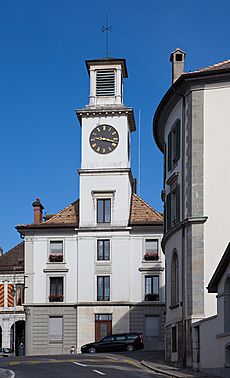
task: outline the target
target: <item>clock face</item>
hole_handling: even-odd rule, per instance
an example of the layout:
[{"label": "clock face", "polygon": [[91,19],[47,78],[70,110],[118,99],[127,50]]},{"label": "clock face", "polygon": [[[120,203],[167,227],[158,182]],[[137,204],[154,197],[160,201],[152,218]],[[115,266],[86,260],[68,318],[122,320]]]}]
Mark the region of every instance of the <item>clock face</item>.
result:
[{"label": "clock face", "polygon": [[109,125],[99,125],[93,129],[90,135],[89,140],[91,148],[96,152],[102,154],[107,154],[115,150],[118,145],[119,141],[119,135],[116,129],[113,127]]}]

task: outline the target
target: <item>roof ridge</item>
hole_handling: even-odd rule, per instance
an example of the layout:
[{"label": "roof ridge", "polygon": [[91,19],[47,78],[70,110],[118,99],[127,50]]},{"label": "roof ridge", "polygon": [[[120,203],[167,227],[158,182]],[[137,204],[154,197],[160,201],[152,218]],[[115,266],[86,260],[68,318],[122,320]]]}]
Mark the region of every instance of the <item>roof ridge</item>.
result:
[{"label": "roof ridge", "polygon": [[160,216],[162,216],[162,213],[161,213],[156,210],[142,198],[138,195],[136,193],[132,193],[134,194],[132,195],[136,197],[143,202],[146,206],[150,208],[150,210],[154,211],[156,213]]},{"label": "roof ridge", "polygon": [[[213,68],[218,67],[225,64],[230,63],[230,59],[227,59],[220,62],[216,63],[215,63],[206,67],[205,67],[192,71],[193,73],[205,71]],[[185,72],[189,74],[190,73],[192,72]]]},{"label": "roof ridge", "polygon": [[69,208],[74,205],[78,202],[79,202],[79,199],[76,200],[67,206],[66,207],[55,214],[50,218],[46,221],[41,223],[44,224],[51,223],[52,220],[61,214]]}]

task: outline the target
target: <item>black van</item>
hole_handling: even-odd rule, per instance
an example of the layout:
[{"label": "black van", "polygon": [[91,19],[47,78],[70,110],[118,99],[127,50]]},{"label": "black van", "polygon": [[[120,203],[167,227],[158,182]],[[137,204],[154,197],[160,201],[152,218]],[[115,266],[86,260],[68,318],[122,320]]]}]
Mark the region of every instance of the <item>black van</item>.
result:
[{"label": "black van", "polygon": [[86,344],[81,347],[81,352],[84,353],[107,352],[118,351],[125,351],[123,350],[131,351],[135,350],[142,349],[144,348],[144,344],[142,334],[140,333],[124,333],[120,334],[115,334],[108,336],[105,337],[98,341]]}]

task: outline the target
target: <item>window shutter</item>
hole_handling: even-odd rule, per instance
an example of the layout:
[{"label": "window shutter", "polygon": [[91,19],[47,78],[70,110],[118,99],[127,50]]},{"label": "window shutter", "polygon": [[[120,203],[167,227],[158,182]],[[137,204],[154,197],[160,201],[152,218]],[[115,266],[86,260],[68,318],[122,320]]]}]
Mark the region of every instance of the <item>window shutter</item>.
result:
[{"label": "window shutter", "polygon": [[169,193],[166,197],[166,216],[167,232],[171,227],[171,193]]},{"label": "window shutter", "polygon": [[176,223],[179,223],[180,221],[180,188],[179,184],[177,184],[176,189]]},{"label": "window shutter", "polygon": [[170,170],[172,165],[172,135],[171,131],[168,135],[168,170]]},{"label": "window shutter", "polygon": [[96,95],[99,96],[114,96],[115,94],[115,74],[114,70],[100,70],[96,71]]},{"label": "window shutter", "polygon": [[180,157],[180,120],[177,120],[175,127],[176,127],[175,132],[176,130],[176,146],[175,157],[175,161],[177,161]]}]

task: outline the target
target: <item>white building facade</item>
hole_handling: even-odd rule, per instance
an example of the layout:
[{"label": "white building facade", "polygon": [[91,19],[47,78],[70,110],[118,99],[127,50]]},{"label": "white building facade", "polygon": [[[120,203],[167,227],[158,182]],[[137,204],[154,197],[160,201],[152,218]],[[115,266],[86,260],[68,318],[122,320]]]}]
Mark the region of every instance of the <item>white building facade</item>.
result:
[{"label": "white building facade", "polygon": [[152,208],[135,194],[135,185],[130,166],[130,133],[135,131],[135,122],[132,108],[127,108],[123,103],[123,81],[127,76],[126,62],[122,59],[105,59],[86,61],[90,82],[89,106],[76,111],[82,130],[82,147],[81,166],[78,171],[80,178],[80,198],[58,213],[43,221],[42,216],[43,207],[38,199],[34,203],[34,223],[30,225],[20,225],[16,228],[25,237],[25,263],[26,285],[25,306],[27,315],[26,328],[26,355],[41,354],[68,353],[73,345],[79,352],[81,345],[112,333],[131,332],[143,333],[146,349],[164,349],[165,295],[164,256],[161,250],[161,241],[163,229],[163,216]]},{"label": "white building facade", "polygon": [[230,113],[228,104],[230,95],[230,60],[194,72],[184,73],[184,63],[185,53],[178,48],[171,56],[173,76],[173,83],[163,98],[156,111],[153,124],[155,140],[159,148],[164,154],[164,186],[162,194],[165,208],[165,226],[162,244],[166,259],[166,359],[179,365],[191,366],[197,362],[193,360],[192,333],[191,325],[196,321],[216,313],[216,302],[214,294],[208,294],[206,288],[221,256],[216,252],[225,249],[228,242],[227,218],[230,207],[230,202],[225,200],[230,182],[230,176],[223,167],[228,160],[228,153],[225,142],[230,132],[227,126]]}]

